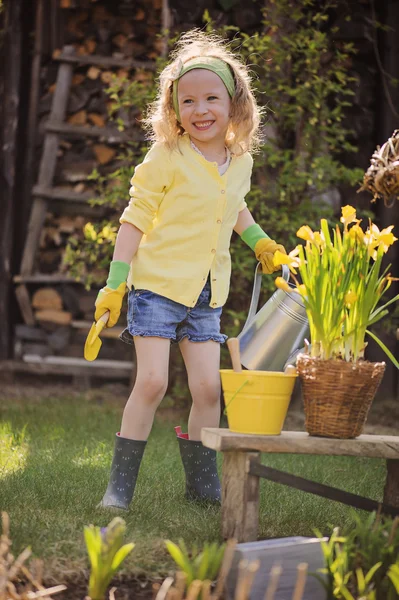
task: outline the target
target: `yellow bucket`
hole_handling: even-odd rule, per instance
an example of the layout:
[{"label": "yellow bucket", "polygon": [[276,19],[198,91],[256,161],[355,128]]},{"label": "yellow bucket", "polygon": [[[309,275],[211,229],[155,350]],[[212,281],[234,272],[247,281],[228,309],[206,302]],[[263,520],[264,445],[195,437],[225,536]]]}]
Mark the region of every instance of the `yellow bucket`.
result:
[{"label": "yellow bucket", "polygon": [[227,370],[220,370],[229,428],[232,432],[249,434],[280,435],[288,409],[297,374],[285,374],[281,372],[249,371],[236,372]]}]

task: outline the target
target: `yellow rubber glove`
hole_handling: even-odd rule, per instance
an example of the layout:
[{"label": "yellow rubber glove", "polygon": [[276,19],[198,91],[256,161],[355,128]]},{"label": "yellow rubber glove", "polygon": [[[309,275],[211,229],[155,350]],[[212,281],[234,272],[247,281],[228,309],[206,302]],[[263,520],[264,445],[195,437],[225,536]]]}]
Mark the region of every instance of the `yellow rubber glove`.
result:
[{"label": "yellow rubber glove", "polygon": [[114,326],[117,322],[119,318],[123,300],[127,287],[125,282],[122,282],[116,289],[112,289],[109,287],[105,287],[100,290],[95,303],[96,308],[94,317],[96,321],[108,310],[110,314],[106,327],[109,328]]},{"label": "yellow rubber glove", "polygon": [[277,244],[274,240],[267,238],[263,238],[258,240],[255,246],[254,250],[257,260],[262,264],[262,270],[263,274],[270,274],[281,269],[281,266],[275,266],[273,262],[274,252],[279,251],[283,253],[283,254],[287,254],[285,248],[281,244]]}]

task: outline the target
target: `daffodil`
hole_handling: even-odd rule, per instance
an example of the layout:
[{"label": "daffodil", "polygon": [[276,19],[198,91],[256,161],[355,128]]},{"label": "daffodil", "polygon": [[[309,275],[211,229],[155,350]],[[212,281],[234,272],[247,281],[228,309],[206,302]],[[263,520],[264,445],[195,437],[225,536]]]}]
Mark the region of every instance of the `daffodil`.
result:
[{"label": "daffodil", "polygon": [[293,274],[297,274],[296,268],[300,267],[300,260],[298,256],[299,252],[298,246],[287,255],[279,251],[275,252],[273,260],[275,266],[287,265]]},{"label": "daffodil", "polygon": [[[297,232],[298,237],[306,241],[305,245],[299,244],[289,255],[275,254],[275,265],[287,264],[294,275],[298,269],[301,281],[292,276],[296,286],[296,290],[301,296],[308,316],[313,356],[324,359],[339,358],[349,361],[357,361],[364,357],[365,336],[369,335],[375,339],[399,369],[399,364],[393,356],[368,328],[385,316],[388,312],[386,307],[399,299],[399,294],[381,306],[377,304],[391,284],[391,275],[381,274],[383,255],[396,240],[392,225],[381,230],[371,222],[365,233],[360,226],[362,220],[356,219],[356,209],[348,205],[342,208],[341,225],[337,224],[332,230],[325,218],[320,221],[320,231],[313,231],[307,224],[300,227]],[[281,282],[281,286],[287,286],[286,282]]]},{"label": "daffodil", "polygon": [[342,207],[342,215],[340,219],[340,220],[344,225],[345,228],[347,228],[348,224],[359,221],[356,218],[356,209],[349,205],[345,205],[347,206]]},{"label": "daffodil", "polygon": [[308,225],[303,225],[297,232],[297,237],[306,241],[312,243],[316,244],[319,248],[325,245],[325,241],[324,236],[322,232],[317,231],[313,231]]},{"label": "daffodil", "polygon": [[297,286],[296,289],[301,296],[304,297],[306,296],[306,286],[303,284],[301,284]]},{"label": "daffodil", "polygon": [[283,277],[277,277],[275,281],[275,284],[277,288],[281,289],[286,292],[288,292],[288,293],[292,291],[291,288],[287,282]]},{"label": "daffodil", "polygon": [[392,225],[380,231],[376,224],[371,224],[368,232],[370,236],[378,247],[378,248],[382,248],[384,253],[386,253],[390,247],[397,239],[392,232],[394,226]]},{"label": "daffodil", "polygon": [[356,301],[358,297],[356,293],[354,291],[350,290],[345,294],[344,299],[347,306],[351,306]]},{"label": "daffodil", "polygon": [[349,237],[353,239],[362,242],[364,241],[364,235],[365,235],[361,227],[357,223],[354,225],[349,230]]},{"label": "daffodil", "polygon": [[316,231],[315,233],[314,231],[314,239],[313,241],[316,246],[320,249],[323,249],[325,245],[325,241],[323,232]]},{"label": "daffodil", "polygon": [[306,241],[313,241],[314,237],[314,233],[311,228],[307,225],[305,225],[300,227],[300,228],[297,232],[297,237]]}]

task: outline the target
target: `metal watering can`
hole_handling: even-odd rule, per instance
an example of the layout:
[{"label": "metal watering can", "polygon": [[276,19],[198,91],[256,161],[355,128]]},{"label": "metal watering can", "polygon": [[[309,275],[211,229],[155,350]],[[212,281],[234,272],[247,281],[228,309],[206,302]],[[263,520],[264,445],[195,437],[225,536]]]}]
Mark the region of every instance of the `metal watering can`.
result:
[{"label": "metal watering can", "polygon": [[[283,371],[287,365],[295,363],[296,356],[304,345],[305,338],[309,336],[309,327],[305,309],[300,294],[295,291],[288,293],[278,288],[263,307],[257,313],[262,277],[261,265],[259,262],[256,268],[252,297],[248,316],[242,331],[238,336],[240,346],[241,364],[249,370],[276,371]],[[288,283],[290,274],[288,266],[282,265],[282,276]]]}]

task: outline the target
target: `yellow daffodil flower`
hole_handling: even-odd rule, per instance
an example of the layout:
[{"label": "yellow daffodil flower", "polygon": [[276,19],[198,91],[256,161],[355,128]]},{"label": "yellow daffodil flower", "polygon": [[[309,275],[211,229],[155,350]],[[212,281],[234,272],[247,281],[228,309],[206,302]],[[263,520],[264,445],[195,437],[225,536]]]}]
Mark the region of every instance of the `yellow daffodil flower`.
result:
[{"label": "yellow daffodil flower", "polygon": [[384,253],[388,251],[389,247],[398,239],[393,235],[392,230],[394,226],[392,225],[388,227],[383,229],[380,233],[380,235],[378,239],[379,241],[379,246],[383,246]]},{"label": "yellow daffodil flower", "polygon": [[307,225],[303,225],[297,232],[297,237],[306,241],[307,242],[313,243],[319,248],[325,247],[325,241],[323,233],[318,231],[313,232],[311,228]]},{"label": "yellow daffodil flower", "polygon": [[314,233],[312,230],[308,225],[305,225],[300,227],[296,234],[300,239],[302,239],[306,241],[313,241],[314,237]]},{"label": "yellow daffodil flower", "polygon": [[350,290],[345,295],[344,299],[347,306],[351,306],[357,299],[358,297],[356,293]]},{"label": "yellow daffodil flower", "polygon": [[306,286],[303,284],[299,284],[296,289],[301,296],[305,297],[306,295]]},{"label": "yellow daffodil flower", "polygon": [[316,246],[320,249],[323,249],[325,246],[325,240],[323,232],[316,231],[315,233],[314,231],[314,239],[313,241]]},{"label": "yellow daffodil flower", "polygon": [[349,229],[349,236],[353,239],[362,242],[364,241],[364,235],[365,235],[361,227],[356,223],[354,226]]},{"label": "yellow daffodil flower", "polygon": [[297,274],[296,268],[300,267],[300,260],[298,256],[299,250],[296,248],[287,255],[279,251],[274,252],[273,262],[275,266],[287,265],[292,273]]},{"label": "yellow daffodil flower", "polygon": [[356,209],[349,205],[345,205],[347,206],[342,207],[342,215],[340,219],[340,220],[344,225],[345,228],[347,228],[348,224],[359,221],[356,218]]},{"label": "yellow daffodil flower", "polygon": [[275,281],[275,284],[277,288],[281,289],[286,292],[288,292],[288,293],[292,291],[291,288],[287,282],[283,277],[277,277]]}]

